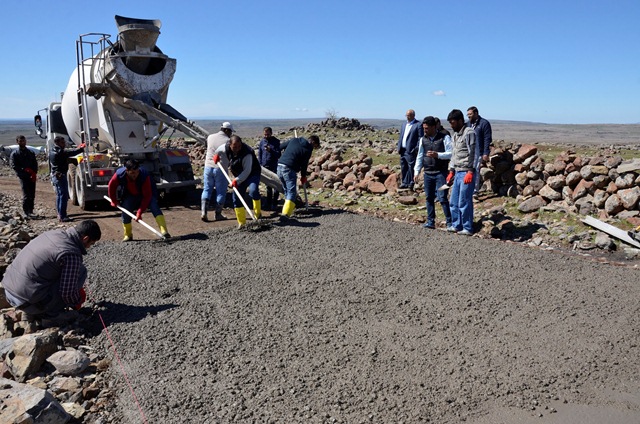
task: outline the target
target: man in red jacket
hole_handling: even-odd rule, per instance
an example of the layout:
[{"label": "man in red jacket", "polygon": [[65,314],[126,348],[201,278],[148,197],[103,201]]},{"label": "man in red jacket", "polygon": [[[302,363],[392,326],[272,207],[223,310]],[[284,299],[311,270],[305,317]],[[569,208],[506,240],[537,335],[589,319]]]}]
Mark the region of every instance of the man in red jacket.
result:
[{"label": "man in red jacket", "polygon": [[[164,216],[158,205],[157,198],[157,188],[155,183],[148,172],[140,166],[138,161],[134,160],[127,160],[124,167],[119,168],[109,182],[108,187],[108,192],[112,202],[111,205],[116,208],[121,202],[122,207],[132,212],[137,209],[135,221],[141,219],[143,213],[149,208],[154,216],[162,234],[165,238],[169,238],[170,234],[168,232]],[[131,218],[129,215],[123,212],[122,217],[124,232],[123,242],[133,241]]]}]

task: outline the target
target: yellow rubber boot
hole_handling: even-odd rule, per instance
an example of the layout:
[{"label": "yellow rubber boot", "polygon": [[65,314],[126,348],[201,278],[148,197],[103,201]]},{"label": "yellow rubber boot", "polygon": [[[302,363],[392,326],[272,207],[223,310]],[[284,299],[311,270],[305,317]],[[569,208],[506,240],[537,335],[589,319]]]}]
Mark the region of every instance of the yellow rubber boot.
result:
[{"label": "yellow rubber boot", "polygon": [[238,224],[238,229],[246,224],[246,213],[245,208],[241,207],[239,208],[234,208],[235,213]]},{"label": "yellow rubber boot", "polygon": [[131,241],[133,240],[132,229],[132,223],[128,223],[128,224],[123,223],[124,233],[124,237],[122,241],[125,242]]},{"label": "yellow rubber boot", "polygon": [[160,215],[156,216],[155,219],[159,227],[161,233],[165,238],[169,238],[171,237],[169,233],[168,232],[164,215]]},{"label": "yellow rubber boot", "polygon": [[253,209],[256,220],[261,218],[261,200],[253,200]]},{"label": "yellow rubber boot", "polygon": [[282,214],[290,218],[293,213],[295,208],[295,204],[293,201],[289,200],[285,200],[282,211]]}]

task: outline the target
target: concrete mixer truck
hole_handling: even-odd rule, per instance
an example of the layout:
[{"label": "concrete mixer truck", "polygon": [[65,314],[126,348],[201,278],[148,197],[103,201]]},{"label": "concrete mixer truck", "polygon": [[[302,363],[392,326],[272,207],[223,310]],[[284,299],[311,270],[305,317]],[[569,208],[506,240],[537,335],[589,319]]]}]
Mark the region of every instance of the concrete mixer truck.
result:
[{"label": "concrete mixer truck", "polygon": [[[106,192],[108,182],[116,169],[129,159],[137,159],[150,172],[161,192],[191,191],[199,181],[195,177],[187,150],[164,148],[158,143],[168,129],[173,128],[202,143],[206,143],[207,131],[190,121],[166,103],[168,89],[176,69],[176,60],[165,55],[156,45],[161,25],[159,20],[138,19],[115,16],[118,32],[117,39],[113,43],[108,34],[94,33],[80,35],[76,43],[76,66],[60,102],[55,102],[38,112],[34,120],[37,134],[46,139],[47,151],[54,147],[53,140],[58,135],[65,136],[71,145],[86,142],[87,146],[84,153],[72,158],[67,176],[71,202],[83,209],[92,201],[100,200]],[[43,121],[42,111],[46,111],[46,128],[42,129]]]}]

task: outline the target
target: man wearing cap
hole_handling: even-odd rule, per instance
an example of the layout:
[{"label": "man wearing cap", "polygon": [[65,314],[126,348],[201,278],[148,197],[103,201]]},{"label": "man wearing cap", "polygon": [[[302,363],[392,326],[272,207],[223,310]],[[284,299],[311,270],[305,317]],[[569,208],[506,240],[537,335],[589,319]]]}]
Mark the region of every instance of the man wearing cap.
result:
[{"label": "man wearing cap", "polygon": [[229,122],[224,122],[221,126],[220,131],[214,134],[209,135],[207,139],[207,148],[205,160],[205,166],[203,175],[204,185],[203,191],[201,197],[201,218],[203,222],[208,222],[207,212],[211,196],[215,188],[216,195],[215,220],[223,220],[227,218],[222,215],[222,210],[225,202],[227,186],[227,181],[224,175],[220,170],[218,166],[213,160],[216,150],[221,146],[225,145],[230,139],[230,137],[234,131],[232,124]]},{"label": "man wearing cap", "polygon": [[301,184],[307,184],[307,168],[313,149],[320,148],[320,140],[318,136],[311,135],[308,140],[302,137],[290,139],[281,145],[282,154],[278,162],[277,174],[281,181],[285,192],[285,200],[282,211],[282,217],[286,219],[293,214],[295,207],[295,200],[297,196],[297,173],[300,172],[301,176]]},{"label": "man wearing cap", "polygon": [[69,197],[67,175],[69,164],[68,162],[69,158],[82,153],[85,147],[85,143],[80,144],[77,149],[69,150],[65,149],[66,145],[65,137],[57,136],[54,140],[55,146],[51,152],[49,158],[51,174],[51,180],[56,192],[56,206],[59,222],[68,222],[72,220],[67,215],[67,204]]}]

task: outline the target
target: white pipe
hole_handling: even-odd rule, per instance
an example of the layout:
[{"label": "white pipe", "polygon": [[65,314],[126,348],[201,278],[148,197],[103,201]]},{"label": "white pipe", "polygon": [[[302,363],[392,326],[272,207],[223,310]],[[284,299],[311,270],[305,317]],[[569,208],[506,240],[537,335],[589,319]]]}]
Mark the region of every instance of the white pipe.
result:
[{"label": "white pipe", "polygon": [[[128,210],[123,207],[119,206],[121,205],[116,205],[117,208],[128,215],[133,218],[133,220],[141,224],[152,232],[160,238],[164,239],[165,237],[158,231],[140,219],[141,220],[136,220],[136,216]],[[111,203],[113,203],[113,201],[106,195],[104,195],[104,198]]]}]

